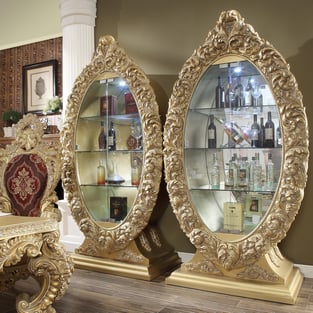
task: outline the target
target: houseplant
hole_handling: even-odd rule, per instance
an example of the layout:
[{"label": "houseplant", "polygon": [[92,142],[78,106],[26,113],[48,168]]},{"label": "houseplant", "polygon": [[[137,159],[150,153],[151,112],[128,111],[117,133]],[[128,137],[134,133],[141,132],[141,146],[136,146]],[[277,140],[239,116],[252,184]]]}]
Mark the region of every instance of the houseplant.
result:
[{"label": "houseplant", "polygon": [[4,126],[8,127],[12,126],[12,125],[17,123],[22,117],[22,113],[19,112],[15,110],[11,109],[9,109],[9,110],[2,113],[2,119],[4,123]]}]

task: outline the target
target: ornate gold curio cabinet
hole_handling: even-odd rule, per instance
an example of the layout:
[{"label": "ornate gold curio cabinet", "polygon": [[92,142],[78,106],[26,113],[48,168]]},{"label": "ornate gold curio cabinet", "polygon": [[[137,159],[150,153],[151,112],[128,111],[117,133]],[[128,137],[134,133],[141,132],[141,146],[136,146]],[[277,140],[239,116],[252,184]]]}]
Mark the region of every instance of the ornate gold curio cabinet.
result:
[{"label": "ornate gold curio cabinet", "polygon": [[251,25],[247,24],[236,10],[222,12],[214,29],[210,31],[205,41],[185,63],[174,86],[164,131],[164,160],[167,186],[172,206],[182,229],[196,248],[194,257],[169,276],[166,283],[230,294],[288,303],[294,303],[302,283],[303,278],[299,270],[281,255],[277,245],[285,236],[298,211],[302,200],[307,177],[308,155],[308,132],[306,115],[296,81],[284,59],[271,45],[257,34]]},{"label": "ornate gold curio cabinet", "polygon": [[85,240],[77,250],[74,259],[76,266],[120,275],[150,280],[180,264],[178,256],[164,240],[157,226],[151,220],[151,215],[156,205],[162,169],[162,142],[161,127],[155,95],[145,74],[127,55],[110,35],[101,38],[91,62],[82,72],[76,80],[68,102],[64,124],[61,135],[63,164],[63,183],[72,214],[80,229],[85,234]]}]

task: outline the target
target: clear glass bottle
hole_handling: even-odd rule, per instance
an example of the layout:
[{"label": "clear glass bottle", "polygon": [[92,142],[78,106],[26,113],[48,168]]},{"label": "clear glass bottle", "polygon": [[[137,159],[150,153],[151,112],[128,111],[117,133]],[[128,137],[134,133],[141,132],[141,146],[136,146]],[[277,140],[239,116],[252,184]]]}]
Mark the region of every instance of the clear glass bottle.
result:
[{"label": "clear glass bottle", "polygon": [[247,159],[247,157],[242,157],[239,163],[238,176],[238,187],[243,188],[247,188],[249,183],[249,169]]},{"label": "clear glass bottle", "polygon": [[268,190],[274,190],[274,181],[275,183],[274,174],[274,164],[272,160],[272,155],[270,152],[268,155],[268,161],[266,165],[266,186]]},{"label": "clear glass bottle", "polygon": [[219,189],[220,187],[220,168],[217,156],[217,155],[216,151],[213,155],[213,162],[212,169],[210,173],[210,178],[211,188],[214,189]]},{"label": "clear glass bottle", "polygon": [[224,93],[224,89],[221,84],[221,78],[219,75],[218,80],[218,82],[215,91],[215,107],[218,108],[224,108],[224,99],[225,95]]},{"label": "clear glass bottle", "polygon": [[215,121],[216,119],[223,127],[225,132],[232,141],[236,144],[240,144],[243,142],[243,138],[237,130],[235,129],[234,124],[234,123],[229,121],[225,122],[224,121],[220,119],[215,117]]},{"label": "clear glass bottle", "polygon": [[103,164],[103,161],[99,161],[99,163],[97,167],[97,184],[100,185],[105,185],[106,182],[105,177],[105,168]]},{"label": "clear glass bottle", "polygon": [[230,172],[232,172],[232,174],[234,182],[234,187],[237,187],[238,185],[238,167],[236,154],[235,153],[232,157],[230,165]]},{"label": "clear glass bottle", "polygon": [[107,145],[107,138],[104,126],[104,121],[101,121],[100,126],[100,132],[98,136],[98,141],[99,149],[102,150],[106,149]]},{"label": "clear glass bottle", "polygon": [[132,163],[131,170],[131,184],[134,186],[138,186],[140,183],[140,170],[137,159],[134,159]]},{"label": "clear glass bottle", "polygon": [[115,130],[113,121],[110,122],[110,127],[108,133],[108,148],[111,152],[112,151],[116,150],[116,132]]},{"label": "clear glass bottle", "polygon": [[208,134],[208,148],[216,148],[216,127],[214,123],[214,115],[211,114],[209,117]]},{"label": "clear glass bottle", "polygon": [[234,171],[232,163],[232,160],[230,160],[228,164],[227,162],[225,165],[225,187],[226,189],[235,187],[234,186]]},{"label": "clear glass bottle", "polygon": [[255,147],[256,148],[260,147],[260,143],[259,139],[260,135],[260,126],[257,121],[257,114],[254,114],[253,117],[253,122],[251,126],[251,147]]},{"label": "clear glass bottle", "polygon": [[253,189],[256,191],[262,191],[262,166],[259,159],[259,153],[255,153],[255,162],[253,178],[254,176],[254,182]]},{"label": "clear glass bottle", "polygon": [[256,162],[255,161],[255,156],[252,156],[250,164],[250,170],[249,174],[250,172],[249,183],[249,187],[252,191],[254,188],[254,170]]},{"label": "clear glass bottle", "polygon": [[133,123],[130,128],[131,131],[130,134],[127,139],[127,144],[128,150],[136,150],[137,148],[137,140],[135,134],[135,127]]},{"label": "clear glass bottle", "polygon": [[265,134],[264,143],[264,147],[271,148],[273,148],[275,145],[275,126],[272,120],[271,113],[272,112],[268,112],[268,118],[265,124]]}]

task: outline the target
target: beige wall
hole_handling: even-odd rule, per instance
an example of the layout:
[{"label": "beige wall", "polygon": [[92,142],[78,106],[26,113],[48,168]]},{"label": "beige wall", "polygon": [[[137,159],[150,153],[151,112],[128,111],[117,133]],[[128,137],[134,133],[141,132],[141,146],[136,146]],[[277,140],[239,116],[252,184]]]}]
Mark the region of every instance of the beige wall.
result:
[{"label": "beige wall", "polygon": [[[186,0],[160,0],[156,1],[136,0],[98,0],[98,5],[96,27],[96,40],[102,35],[109,34],[113,35],[127,52],[149,76],[157,95],[163,122],[167,108],[167,101],[178,73],[184,62],[199,45],[203,43],[208,31],[213,28],[222,10],[237,9],[245,19],[247,23],[251,24],[261,37],[266,38],[286,59],[296,77],[304,97],[303,100],[308,114],[309,126],[313,121],[313,109],[311,105],[313,101],[312,84],[313,63],[311,59],[313,55],[313,0],[264,0],[260,1],[242,0],[198,0],[194,1]],[[299,214],[281,245],[282,253],[296,263],[313,265],[313,250],[310,245],[313,237],[313,211],[311,205],[313,201],[313,182],[310,176],[304,198]],[[161,221],[161,226],[169,240],[179,251],[191,252],[193,248],[179,227],[168,205]],[[166,205],[158,208],[163,210]]]}]

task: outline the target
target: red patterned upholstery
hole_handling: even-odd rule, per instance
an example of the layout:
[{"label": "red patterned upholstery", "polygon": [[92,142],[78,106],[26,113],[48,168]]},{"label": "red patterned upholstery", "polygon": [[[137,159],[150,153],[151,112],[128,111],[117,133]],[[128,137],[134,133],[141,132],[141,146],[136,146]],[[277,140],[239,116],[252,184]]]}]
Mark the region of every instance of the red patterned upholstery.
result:
[{"label": "red patterned upholstery", "polygon": [[12,214],[24,216],[40,216],[40,205],[47,183],[48,175],[47,168],[41,157],[35,154],[22,154],[14,157],[8,164],[4,173],[4,178],[6,190],[12,204]]}]

